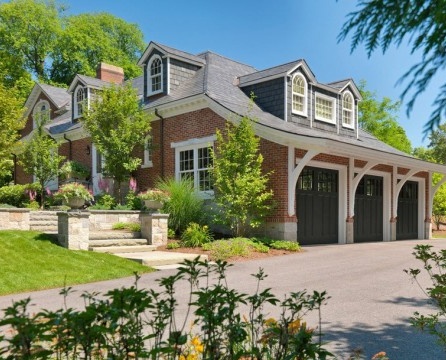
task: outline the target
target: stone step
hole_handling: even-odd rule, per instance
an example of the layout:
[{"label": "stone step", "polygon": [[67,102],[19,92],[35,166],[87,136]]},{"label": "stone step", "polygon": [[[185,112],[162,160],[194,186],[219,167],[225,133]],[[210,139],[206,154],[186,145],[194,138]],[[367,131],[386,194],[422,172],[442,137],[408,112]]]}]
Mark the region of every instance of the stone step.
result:
[{"label": "stone step", "polygon": [[148,245],[146,239],[130,238],[109,238],[105,239],[93,239],[95,240],[90,239],[89,244],[89,248],[107,247],[124,246],[133,246]]},{"label": "stone step", "polygon": [[37,231],[45,233],[58,233],[58,229],[57,225],[55,226],[47,226],[43,225],[35,226],[31,224],[30,226],[30,230],[35,231]]},{"label": "stone step", "polygon": [[142,253],[151,252],[156,250],[157,246],[153,245],[134,245],[132,246],[118,246],[96,247],[91,247],[90,250],[97,252],[114,254],[123,253],[136,253],[134,252]]},{"label": "stone step", "polygon": [[90,235],[89,236],[90,240],[96,240],[117,239],[132,239],[141,238],[141,233],[139,232],[122,231],[118,230],[105,230],[103,231],[90,231]]},{"label": "stone step", "polygon": [[50,219],[52,220],[40,220],[30,221],[30,226],[55,226],[57,229],[58,223],[57,218],[56,220]]},{"label": "stone step", "polygon": [[48,220],[57,221],[58,217],[56,212],[50,211],[34,211],[30,213],[30,221],[44,221]]}]

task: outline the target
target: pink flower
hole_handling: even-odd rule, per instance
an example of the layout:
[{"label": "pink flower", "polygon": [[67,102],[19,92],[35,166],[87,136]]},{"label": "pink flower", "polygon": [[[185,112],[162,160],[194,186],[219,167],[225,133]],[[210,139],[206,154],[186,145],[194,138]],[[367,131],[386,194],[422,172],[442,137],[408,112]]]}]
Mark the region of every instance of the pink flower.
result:
[{"label": "pink flower", "polygon": [[132,192],[135,192],[137,187],[137,183],[135,178],[131,177],[129,183],[129,187]]},{"label": "pink flower", "polygon": [[100,178],[98,182],[98,186],[101,191],[107,193],[109,192],[109,181],[105,179],[101,178]]}]

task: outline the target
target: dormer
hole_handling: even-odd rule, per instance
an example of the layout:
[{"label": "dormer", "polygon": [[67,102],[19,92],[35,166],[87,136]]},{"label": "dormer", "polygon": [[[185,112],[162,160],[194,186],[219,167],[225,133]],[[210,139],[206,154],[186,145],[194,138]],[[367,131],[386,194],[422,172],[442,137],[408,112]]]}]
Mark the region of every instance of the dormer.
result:
[{"label": "dormer", "polygon": [[355,136],[357,127],[357,110],[358,102],[361,98],[359,90],[351,79],[325,84],[319,83],[304,59],[239,77],[239,87],[248,97],[252,92],[255,96],[255,102],[261,109],[272,114],[285,121],[329,132]]},{"label": "dormer", "polygon": [[85,110],[89,108],[92,101],[94,101],[97,95],[103,88],[111,85],[112,84],[122,84],[124,80],[124,72],[122,68],[103,63],[100,63],[97,70],[97,78],[81,75],[76,75],[69,88],[68,91],[71,95],[72,99],[72,120],[76,121],[81,118]]},{"label": "dormer", "polygon": [[195,76],[196,72],[206,64],[203,58],[162,45],[151,41],[137,64],[143,68],[144,78],[144,99],[149,102],[163,96],[168,95],[181,86],[185,80],[189,79]]}]

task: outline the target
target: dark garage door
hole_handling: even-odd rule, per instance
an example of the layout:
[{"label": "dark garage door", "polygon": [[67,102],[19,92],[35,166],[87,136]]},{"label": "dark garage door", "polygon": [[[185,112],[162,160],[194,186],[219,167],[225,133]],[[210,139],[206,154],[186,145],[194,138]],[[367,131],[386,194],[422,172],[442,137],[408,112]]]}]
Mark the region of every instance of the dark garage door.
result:
[{"label": "dark garage door", "polygon": [[331,170],[306,167],[302,172],[298,180],[296,195],[297,205],[298,231],[298,242],[303,245],[314,244],[338,243],[338,172]]},{"label": "dark garage door", "polygon": [[354,242],[383,241],[383,178],[369,175],[365,175],[360,182],[356,191],[355,200],[354,233]]},{"label": "dark garage door", "polygon": [[418,239],[418,182],[408,182],[403,185],[398,198],[397,221],[397,232],[396,236],[397,240],[410,239]]}]

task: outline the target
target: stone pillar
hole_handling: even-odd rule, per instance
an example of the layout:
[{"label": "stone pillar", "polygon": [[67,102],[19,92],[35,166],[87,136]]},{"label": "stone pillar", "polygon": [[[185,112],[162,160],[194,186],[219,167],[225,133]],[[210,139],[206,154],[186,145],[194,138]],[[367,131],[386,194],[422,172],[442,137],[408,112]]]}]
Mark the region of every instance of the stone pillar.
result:
[{"label": "stone pillar", "polygon": [[89,222],[90,212],[86,211],[72,210],[65,212],[58,212],[58,240],[61,245],[71,250],[88,250],[89,246]]},{"label": "stone pillar", "polygon": [[141,213],[141,219],[140,217],[141,225],[141,234],[143,238],[147,239],[149,244],[154,245],[163,245],[167,244],[168,226],[168,214],[160,214],[156,213],[154,214],[148,213]]},{"label": "stone pillar", "polygon": [[390,241],[396,241],[397,222],[397,218],[396,217],[392,217],[390,220]]},{"label": "stone pillar", "polygon": [[424,238],[427,239],[432,239],[432,222],[430,218],[426,218],[424,224]]},{"label": "stone pillar", "polygon": [[346,243],[349,244],[354,243],[354,218],[352,217],[347,217],[346,222]]}]

